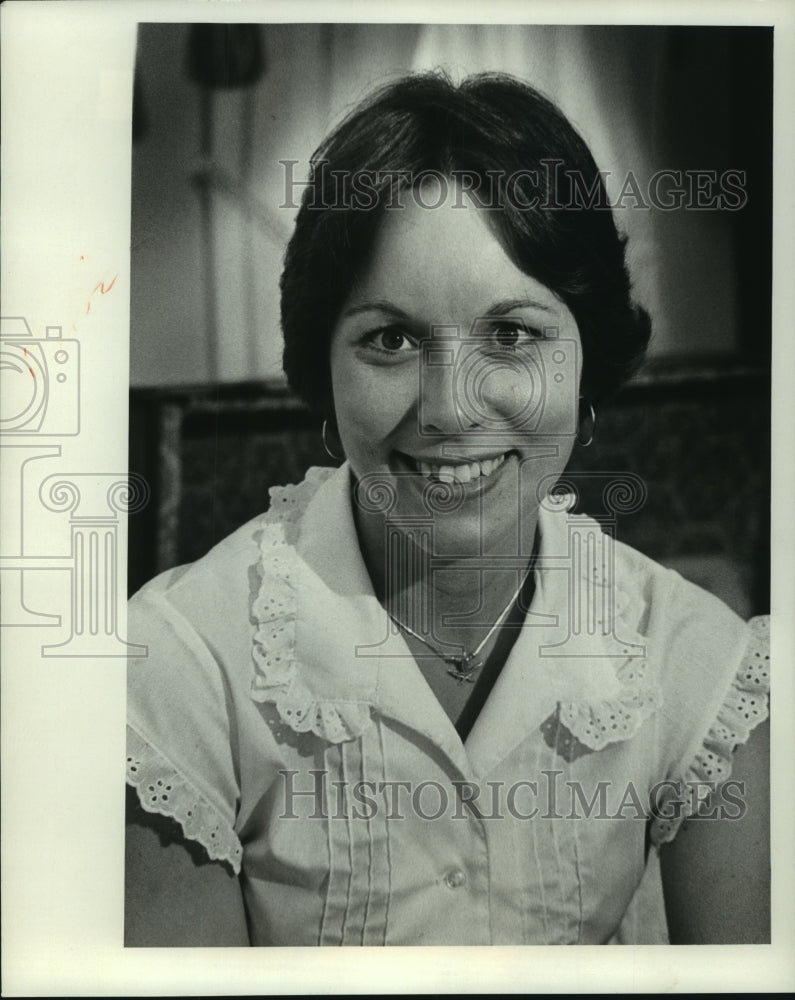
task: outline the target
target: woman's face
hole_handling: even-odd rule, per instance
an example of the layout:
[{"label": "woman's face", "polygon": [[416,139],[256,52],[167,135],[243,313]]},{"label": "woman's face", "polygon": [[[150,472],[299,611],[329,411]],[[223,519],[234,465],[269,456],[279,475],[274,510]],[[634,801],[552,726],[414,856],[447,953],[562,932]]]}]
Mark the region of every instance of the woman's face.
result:
[{"label": "woman's face", "polygon": [[[342,445],[364,495],[372,485],[387,483],[398,498],[389,517],[432,517],[435,549],[441,554],[520,554],[534,534],[539,496],[548,491],[567,463],[576,433],[581,341],[572,314],[553,292],[518,269],[490,230],[484,212],[453,191],[439,208],[427,209],[406,197],[405,208],[387,213],[375,243],[368,268],[361,274],[340,314],[331,341],[331,373],[336,420]],[[452,493],[441,506],[432,498]]]}]

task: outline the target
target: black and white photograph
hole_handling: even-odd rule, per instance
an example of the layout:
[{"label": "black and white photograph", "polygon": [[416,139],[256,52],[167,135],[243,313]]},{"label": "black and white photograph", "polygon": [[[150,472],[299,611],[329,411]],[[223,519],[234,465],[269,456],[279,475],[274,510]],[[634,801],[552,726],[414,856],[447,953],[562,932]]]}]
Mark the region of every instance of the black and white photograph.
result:
[{"label": "black and white photograph", "polygon": [[[63,51],[90,68],[70,89],[74,120],[59,117],[57,87],[35,104],[64,161],[9,160],[9,138],[32,131],[3,115],[4,178],[44,193],[31,211],[35,240],[6,209],[2,350],[3,570],[4,760],[24,738],[37,748],[5,794],[4,876],[21,858],[20,834],[47,857],[45,836],[26,830],[18,787],[85,781],[81,803],[60,789],[32,810],[53,848],[27,895],[13,877],[3,924],[23,917],[3,949],[20,995],[84,985],[80,969],[107,995],[366,992],[570,992],[755,988],[765,967],[775,991],[793,985],[793,961],[780,949],[791,931],[792,848],[779,839],[793,809],[779,765],[792,754],[792,580],[779,557],[789,549],[787,423],[792,382],[791,291],[781,280],[792,194],[781,182],[793,142],[782,135],[793,87],[779,69],[794,29],[779,4],[687,6],[624,8],[499,4],[477,24],[463,5],[323,7],[266,3],[122,4],[55,4]],[[5,19],[4,80],[17,81],[41,18]],[[78,965],[30,972],[37,936],[49,927]],[[49,706],[34,723],[13,704],[27,697]],[[95,26],[76,17],[75,6],[97,8]],[[101,939],[93,977],[86,947]],[[546,945],[617,945],[608,952]],[[39,920],[48,890],[59,904]],[[45,260],[57,275],[42,292]]]}]

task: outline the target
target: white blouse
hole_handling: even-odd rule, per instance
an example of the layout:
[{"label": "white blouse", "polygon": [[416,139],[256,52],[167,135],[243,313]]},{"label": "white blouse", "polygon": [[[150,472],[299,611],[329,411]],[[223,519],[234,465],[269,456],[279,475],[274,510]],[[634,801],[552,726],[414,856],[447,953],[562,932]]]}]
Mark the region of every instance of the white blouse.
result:
[{"label": "white blouse", "polygon": [[127,777],[147,811],[173,817],[212,857],[230,865],[240,877],[253,945],[653,943],[667,940],[654,847],[673,838],[683,818],[698,808],[708,784],[729,778],[732,751],[767,714],[767,618],[745,623],[717,599],[602,532],[595,520],[568,512],[569,502],[547,498],[539,514],[540,546],[532,604],[509,656],[465,743],[431,691],[407,646],[376,599],[359,550],[350,501],[350,470],[312,469],[301,485],[271,490],[271,510],[238,530],[196,563],[167,572],[145,586],[129,603],[129,640],[149,647],[129,668]]}]

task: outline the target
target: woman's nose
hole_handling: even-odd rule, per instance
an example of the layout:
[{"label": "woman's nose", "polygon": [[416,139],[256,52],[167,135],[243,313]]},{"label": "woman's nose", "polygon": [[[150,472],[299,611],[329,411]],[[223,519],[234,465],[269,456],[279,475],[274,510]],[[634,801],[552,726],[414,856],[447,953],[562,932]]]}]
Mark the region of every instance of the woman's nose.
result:
[{"label": "woman's nose", "polygon": [[468,400],[457,352],[457,344],[448,348],[441,348],[427,354],[422,360],[419,375],[419,421],[421,434],[454,435],[478,427],[477,415]]}]

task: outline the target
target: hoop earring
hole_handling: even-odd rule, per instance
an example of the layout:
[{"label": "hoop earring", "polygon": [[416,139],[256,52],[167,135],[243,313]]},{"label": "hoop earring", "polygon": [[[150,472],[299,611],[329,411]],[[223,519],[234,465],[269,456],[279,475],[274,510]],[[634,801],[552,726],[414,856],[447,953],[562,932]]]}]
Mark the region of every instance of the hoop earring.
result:
[{"label": "hoop earring", "polygon": [[594,439],[594,435],[596,419],[596,415],[595,410],[592,404],[588,404],[590,412],[590,426],[591,424],[590,434],[587,440],[582,440],[578,432],[576,439],[579,445],[584,448],[590,447]]},{"label": "hoop earring", "polygon": [[331,459],[338,461],[343,460],[344,456],[334,454],[329,447],[327,443],[326,438],[328,427],[328,421],[324,420],[322,427],[321,436],[322,442],[324,449]]}]

